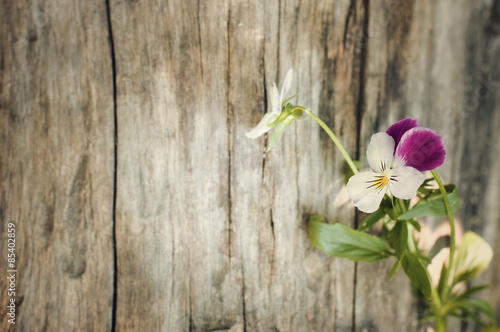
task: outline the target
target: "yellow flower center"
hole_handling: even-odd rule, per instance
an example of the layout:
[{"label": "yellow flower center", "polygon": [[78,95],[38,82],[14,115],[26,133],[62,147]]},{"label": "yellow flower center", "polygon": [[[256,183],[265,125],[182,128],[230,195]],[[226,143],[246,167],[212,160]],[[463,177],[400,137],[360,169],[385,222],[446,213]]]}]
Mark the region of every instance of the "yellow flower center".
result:
[{"label": "yellow flower center", "polygon": [[369,185],[367,189],[374,187],[376,187],[376,189],[381,189],[385,187],[389,182],[390,181],[388,177],[384,174],[381,175],[376,177],[375,180],[367,181],[367,182]]},{"label": "yellow flower center", "polygon": [[377,180],[375,183],[375,184],[378,190],[379,189],[384,188],[389,182],[389,178],[385,175],[381,175]]}]

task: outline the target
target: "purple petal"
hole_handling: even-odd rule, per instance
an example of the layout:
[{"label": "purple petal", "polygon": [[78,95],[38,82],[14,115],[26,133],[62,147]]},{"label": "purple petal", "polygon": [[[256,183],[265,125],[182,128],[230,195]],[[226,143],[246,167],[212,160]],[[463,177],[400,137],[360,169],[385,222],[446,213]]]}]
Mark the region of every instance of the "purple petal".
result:
[{"label": "purple petal", "polygon": [[395,164],[413,167],[422,172],[435,169],[443,164],[446,153],[442,139],[438,134],[431,129],[422,127],[416,127],[408,131],[402,136],[399,144],[396,149],[395,156]]},{"label": "purple petal", "polygon": [[395,143],[395,147],[397,147],[404,133],[413,128],[418,127],[420,126],[419,122],[417,119],[411,118],[406,118],[395,123],[388,128],[386,132],[388,134],[394,139]]}]

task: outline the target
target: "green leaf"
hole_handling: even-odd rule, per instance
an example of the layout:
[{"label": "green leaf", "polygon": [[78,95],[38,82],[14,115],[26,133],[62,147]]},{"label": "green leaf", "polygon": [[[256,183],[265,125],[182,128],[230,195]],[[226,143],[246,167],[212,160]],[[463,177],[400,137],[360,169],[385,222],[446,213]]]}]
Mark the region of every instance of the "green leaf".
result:
[{"label": "green leaf", "polygon": [[392,220],[397,220],[398,216],[398,214],[396,213],[392,199],[387,196],[385,196],[382,201],[380,207],[390,218]]},{"label": "green leaf", "polygon": [[458,296],[455,300],[456,301],[460,301],[465,300],[471,297],[477,293],[489,288],[491,287],[488,285],[478,285],[469,288],[464,292]]},{"label": "green leaf", "polygon": [[405,221],[396,222],[394,227],[391,231],[389,235],[397,256],[400,261],[408,249],[408,227]]},{"label": "green leaf", "polygon": [[319,249],[331,256],[347,258],[354,261],[375,262],[389,257],[391,254],[388,247],[385,242],[378,237],[370,235],[366,233],[356,231],[339,223],[335,224],[322,223],[323,218],[317,215],[313,215],[310,220],[308,227],[309,237],[310,241]]},{"label": "green leaf", "polygon": [[392,267],[390,271],[389,277],[389,281],[391,281],[401,265],[399,260],[396,260],[396,261]]},{"label": "green leaf", "polygon": [[494,325],[496,325],[496,319],[495,314],[491,306],[486,301],[478,299],[471,299],[460,302],[456,305],[478,324],[482,326],[487,326],[481,320],[474,312],[473,310],[476,310],[481,313],[485,314]]},{"label": "green leaf", "polygon": [[418,193],[420,193],[425,196],[426,196],[433,192],[433,189],[427,187],[431,186],[430,185],[430,182],[434,181],[434,178],[431,178],[424,180],[423,184],[418,188]]},{"label": "green leaf", "polygon": [[407,252],[404,256],[401,261],[402,266],[404,271],[411,281],[415,287],[417,287],[427,299],[431,299],[431,292],[432,286],[430,277],[426,268],[421,262],[418,257],[418,256],[411,252]]},{"label": "green leaf", "polygon": [[496,319],[495,314],[492,308],[489,303],[483,300],[479,299],[471,299],[466,302],[471,306],[480,312],[486,315],[492,322],[496,322]]},{"label": "green leaf", "polygon": [[421,232],[421,226],[416,220],[412,219],[408,219],[407,222],[408,222],[419,232]]},{"label": "green leaf", "polygon": [[[405,213],[400,215],[398,219],[402,220],[406,220],[413,219],[418,217],[431,216],[437,216],[446,215],[447,213],[443,197],[436,192],[429,196],[429,199],[424,200],[420,201],[417,205],[410,210]],[[457,191],[455,185],[446,185],[445,187],[452,212],[458,211],[459,207],[459,199]]]},{"label": "green leaf", "polygon": [[292,116],[288,116],[288,117],[278,124],[275,129],[272,137],[266,152],[270,151],[275,145],[281,136],[284,131],[293,121],[294,120]]},{"label": "green leaf", "polygon": [[458,309],[462,311],[462,316],[467,316],[467,317],[472,319],[476,324],[482,327],[486,326],[485,325],[481,320],[479,316],[475,314],[476,313],[469,308],[469,307],[464,304],[460,304],[458,307]]},{"label": "green leaf", "polygon": [[366,217],[358,228],[357,231],[362,232],[371,227],[386,215],[386,214],[383,210],[379,208],[378,210],[372,213]]},{"label": "green leaf", "polygon": [[[445,276],[446,278],[448,268],[444,262],[442,265],[440,276],[438,283],[437,290],[439,294],[442,294],[443,290],[448,286],[448,280],[445,280]],[[451,288],[446,289],[448,290],[446,294],[442,295],[445,297],[445,300],[448,296],[451,290]]]},{"label": "green leaf", "polygon": [[302,91],[300,91],[291,97],[287,99],[282,102],[282,107],[286,107],[285,106],[288,102],[289,101],[293,99],[299,95]]}]

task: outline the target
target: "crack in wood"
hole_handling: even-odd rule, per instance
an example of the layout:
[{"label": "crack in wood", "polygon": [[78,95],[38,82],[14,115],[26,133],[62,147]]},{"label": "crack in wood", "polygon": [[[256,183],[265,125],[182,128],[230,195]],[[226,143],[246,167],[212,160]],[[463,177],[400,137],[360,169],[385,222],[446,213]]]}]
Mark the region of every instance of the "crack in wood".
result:
[{"label": "crack in wood", "polygon": [[246,292],[245,294],[246,289],[245,282],[245,277],[243,263],[243,259],[241,256],[241,260],[242,264],[241,266],[242,276],[242,304],[243,324],[243,331],[245,332],[247,331],[246,312],[246,305],[245,300]]},{"label": "crack in wood", "polygon": [[[262,59],[263,73],[263,90],[264,108],[263,115],[267,114],[268,108],[268,101],[267,92],[265,68],[265,60],[263,55]],[[264,178],[264,173],[266,158],[266,153],[264,152],[263,156],[262,167],[262,182]],[[268,144],[268,135],[264,135],[264,151],[268,151],[267,150]]]},{"label": "crack in wood", "polygon": [[500,35],[500,0],[495,0],[491,7],[490,11],[490,15],[488,23],[486,27],[486,31],[491,35],[491,37]]},{"label": "crack in wood", "polygon": [[361,119],[363,114],[364,108],[364,99],[366,75],[366,68],[368,49],[368,38],[369,16],[369,0],[363,0],[364,12],[364,19],[362,29],[361,49],[360,58],[359,83],[358,98],[355,117],[356,117],[356,158],[358,161],[360,157],[361,135]]},{"label": "crack in wood", "polygon": [[114,146],[113,196],[112,211],[112,231],[113,253],[113,287],[112,310],[111,314],[112,318],[111,325],[111,331],[116,331],[117,300],[118,274],[117,244],[116,229],[116,214],[117,192],[117,177],[118,155],[118,131],[117,108],[117,97],[116,66],[116,61],[111,15],[111,10],[109,0],[105,0],[108,34],[109,38],[113,88],[114,136],[113,138]]},{"label": "crack in wood", "polygon": [[201,76],[202,82],[204,79],[203,60],[202,51],[201,32],[200,12],[200,0],[198,0],[197,3],[197,17],[198,37],[200,64]]},{"label": "crack in wood", "polygon": [[[360,157],[361,135],[361,119],[363,115],[366,73],[366,68],[368,49],[369,7],[369,0],[363,0],[364,14],[362,30],[359,77],[359,84],[358,97],[355,116],[356,120],[356,158],[358,161]],[[353,291],[352,332],[356,331],[356,293],[357,281],[358,265],[356,261],[354,264]],[[359,216],[358,211],[355,211],[354,222],[354,228],[358,228]]]},{"label": "crack in wood", "polygon": [[230,57],[231,49],[231,42],[230,38],[231,28],[231,8],[229,3],[227,26],[227,98],[227,130],[228,144],[227,148],[228,170],[228,198],[227,196],[228,204],[228,253],[229,261],[231,261],[231,250],[232,242],[231,244],[232,212],[232,200],[231,195],[232,191],[231,184],[231,143],[232,145],[231,136],[232,133],[231,126],[232,108],[230,99],[231,75],[230,77],[231,67]]},{"label": "crack in wood", "polygon": [[[190,291],[189,302],[189,332],[191,332],[193,331],[193,327],[192,310],[192,302],[191,293]],[[190,284],[191,286],[191,281]]]},{"label": "crack in wood", "polygon": [[277,25],[278,23],[277,30],[277,77],[279,80],[280,65],[279,67],[280,51],[280,35],[281,17],[281,0],[279,0],[278,3],[278,20]]},{"label": "crack in wood", "polygon": [[275,238],[275,234],[274,221],[273,217],[272,208],[270,210],[270,224],[272,235],[273,242],[272,253],[270,268],[270,282],[271,286],[273,284],[274,276],[273,269],[274,271],[275,253],[276,243]]},{"label": "crack in wood", "polygon": [[342,45],[345,50],[348,31],[349,27],[350,19],[355,9],[355,1],[357,0],[351,0],[350,3],[346,19],[344,28],[343,39]]}]

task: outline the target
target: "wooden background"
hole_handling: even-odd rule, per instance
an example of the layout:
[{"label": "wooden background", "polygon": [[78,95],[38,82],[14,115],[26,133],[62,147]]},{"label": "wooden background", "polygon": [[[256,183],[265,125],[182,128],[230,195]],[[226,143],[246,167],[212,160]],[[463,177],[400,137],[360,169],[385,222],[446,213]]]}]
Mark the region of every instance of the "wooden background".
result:
[{"label": "wooden background", "polygon": [[[0,235],[2,252],[0,256],[0,330],[32,331],[425,331],[419,320],[422,313],[402,272],[391,282],[386,281],[392,261],[368,264],[327,257],[309,243],[306,230],[307,215],[319,212],[330,220],[355,227],[356,214],[342,186],[343,160],[324,132],[310,119],[292,124],[274,150],[263,156],[268,139],[249,140],[244,136],[259,120],[268,107],[273,80],[281,85],[288,68],[296,69],[292,91],[301,91],[298,103],[310,107],[334,129],[352,156],[363,160],[370,135],[409,115],[443,135],[448,153],[445,163],[438,171],[446,182],[457,183],[462,203],[458,215],[465,227],[482,234],[495,250],[495,260],[480,281],[494,285],[481,296],[491,302],[500,320],[500,132],[500,1],[434,0],[410,1],[361,0],[260,0],[82,1],[57,0],[1,1],[0,7]],[[8,222],[16,223],[17,285],[17,316],[15,328],[7,323],[6,243]],[[476,326],[454,322],[449,331],[476,331]]]}]

